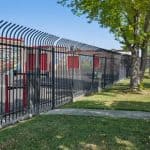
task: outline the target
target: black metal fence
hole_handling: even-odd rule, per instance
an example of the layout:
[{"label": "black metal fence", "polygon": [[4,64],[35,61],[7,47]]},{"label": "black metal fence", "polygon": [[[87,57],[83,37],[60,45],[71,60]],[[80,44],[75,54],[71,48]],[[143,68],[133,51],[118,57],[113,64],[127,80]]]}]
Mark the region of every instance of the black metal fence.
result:
[{"label": "black metal fence", "polygon": [[43,111],[50,110],[73,100],[73,97],[102,89],[115,82],[121,79],[126,78],[129,74],[128,67],[129,69],[129,56],[109,51],[93,46],[70,40],[61,38],[50,34],[4,21],[0,21],[0,92],[0,125],[3,126],[30,117]]}]

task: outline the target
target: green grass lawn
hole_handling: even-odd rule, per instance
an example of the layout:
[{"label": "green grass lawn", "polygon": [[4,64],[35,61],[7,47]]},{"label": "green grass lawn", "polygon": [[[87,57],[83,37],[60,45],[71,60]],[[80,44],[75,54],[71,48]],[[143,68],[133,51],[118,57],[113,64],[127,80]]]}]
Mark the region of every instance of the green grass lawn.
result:
[{"label": "green grass lawn", "polygon": [[126,110],[133,110],[150,111],[150,79],[147,75],[144,80],[144,85],[143,83],[144,89],[142,92],[134,93],[129,92],[128,88],[129,82],[129,80],[124,80],[117,83],[112,87],[104,90],[102,92],[94,94],[95,95],[87,96],[83,97],[76,100],[72,103],[67,104],[62,108],[81,108],[100,109],[107,109]]},{"label": "green grass lawn", "polygon": [[4,129],[0,131],[0,150],[60,150],[118,150],[149,150],[150,146],[150,120],[141,120],[121,119],[94,117],[69,116],[58,115],[54,116],[45,115],[36,117],[31,120],[29,120],[24,123],[18,123],[15,127],[11,127]]}]

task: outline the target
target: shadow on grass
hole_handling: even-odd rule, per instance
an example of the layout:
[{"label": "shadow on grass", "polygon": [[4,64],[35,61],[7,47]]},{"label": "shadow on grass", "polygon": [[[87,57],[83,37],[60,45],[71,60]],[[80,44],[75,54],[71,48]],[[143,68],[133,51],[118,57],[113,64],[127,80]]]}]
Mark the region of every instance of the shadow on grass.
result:
[{"label": "shadow on grass", "polygon": [[150,89],[150,81],[149,83],[145,83],[144,81],[143,85],[145,89]]},{"label": "shadow on grass", "polygon": [[104,91],[106,92],[97,93],[93,95],[100,95],[105,96],[116,97],[117,93],[113,92],[114,93],[108,92]]},{"label": "shadow on grass", "polygon": [[[127,86],[123,85],[116,85],[118,86],[114,86],[111,88],[105,89],[98,93],[93,94],[96,95],[103,95],[113,97],[118,95],[116,94],[143,94],[139,91],[134,91],[134,92],[130,90],[128,86],[126,85]],[[143,85],[146,86],[148,87],[150,85],[145,84],[147,85]]]},{"label": "shadow on grass", "polygon": [[150,102],[144,102],[140,101],[142,102],[128,101],[114,101],[116,102],[112,103],[110,107],[114,109],[123,110],[131,110],[146,111],[150,111]]},{"label": "shadow on grass", "polygon": [[145,78],[143,82],[143,86],[144,88],[149,90],[150,88],[150,76],[144,76],[144,78]]},{"label": "shadow on grass", "polygon": [[149,75],[145,75],[144,78],[146,79],[150,79],[150,76]]},{"label": "shadow on grass", "polygon": [[135,149],[148,150],[150,145],[149,140],[149,135],[150,129],[149,127],[150,121],[138,120],[122,119],[118,119],[95,117],[68,116],[60,115],[62,116],[52,116],[44,115],[46,116],[41,116],[23,124],[21,124],[16,127],[7,129],[0,132],[1,136],[0,137],[0,149],[4,149],[11,150],[15,149],[18,150],[22,149],[26,150],[30,149],[35,150],[46,150],[50,149],[55,150],[55,149],[66,150],[98,150],[102,149],[104,150],[131,149]]},{"label": "shadow on grass", "polygon": [[77,101],[73,103],[66,104],[66,105],[62,107],[65,108],[77,108],[94,109],[102,109],[119,110],[128,110],[135,111],[133,110],[138,111],[150,111],[150,102],[143,102],[127,101],[115,101],[111,103],[111,100],[109,104],[109,101],[102,101],[104,102],[96,101],[89,100],[87,101]]},{"label": "shadow on grass", "polygon": [[[101,95],[108,96],[112,97],[113,95],[113,97],[117,95],[118,94],[137,94],[141,95],[143,93],[140,91],[131,91],[129,87],[129,83],[118,83],[116,84],[115,84],[111,87],[104,89],[100,92],[99,93],[95,93],[91,95],[85,95],[88,97],[94,95]],[[150,80],[146,81],[144,81],[143,84],[144,89],[150,89]]]},{"label": "shadow on grass", "polygon": [[[102,92],[96,93],[86,96],[83,100],[76,101],[76,102],[65,105],[63,108],[79,108],[104,109],[108,109],[125,110],[131,110],[146,111],[150,111],[150,101],[144,102],[146,101],[142,101],[142,98],[144,98],[145,93],[144,91],[134,92],[129,90],[129,84],[127,81],[123,81],[123,83],[118,83],[111,87],[106,89],[102,90]],[[145,79],[143,83],[144,88],[149,91],[150,87],[150,80]],[[140,98],[141,96],[141,101],[136,101],[136,97],[134,102],[134,93],[137,98],[139,94]],[[124,99],[118,99],[120,95],[124,95]],[[130,97],[131,95],[133,99],[131,100],[130,101]],[[115,101],[114,97],[116,97],[118,100]],[[102,101],[100,96],[105,96],[102,98]],[[148,100],[148,97],[145,98]],[[98,100],[94,99],[97,98],[98,98]],[[145,92],[148,93],[148,91]],[[107,100],[104,99],[106,98]],[[87,96],[87,100],[86,99]],[[109,100],[110,98],[110,102]]]}]

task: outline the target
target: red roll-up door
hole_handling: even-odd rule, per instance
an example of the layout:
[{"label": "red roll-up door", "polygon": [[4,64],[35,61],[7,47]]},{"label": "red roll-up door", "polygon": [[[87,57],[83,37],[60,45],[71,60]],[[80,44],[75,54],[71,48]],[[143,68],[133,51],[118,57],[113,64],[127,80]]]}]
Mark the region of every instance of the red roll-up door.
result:
[{"label": "red roll-up door", "polygon": [[73,69],[71,68],[75,69],[79,69],[79,56],[68,56],[68,69]]},{"label": "red roll-up door", "polygon": [[43,71],[47,71],[47,55],[48,54],[44,53],[40,55],[40,70]]},{"label": "red roll-up door", "polygon": [[28,55],[27,69],[28,71],[32,71],[35,70],[36,62],[36,55],[31,53]]},{"label": "red roll-up door", "polygon": [[[26,65],[27,69],[27,71],[31,71],[35,70],[36,64],[36,55],[31,53],[28,55],[27,67]],[[41,54],[40,57],[40,70],[43,71],[47,71],[47,54],[45,53],[43,54]]]},{"label": "red roll-up door", "polygon": [[100,58],[96,56],[94,58],[94,67],[96,68],[100,68]]}]

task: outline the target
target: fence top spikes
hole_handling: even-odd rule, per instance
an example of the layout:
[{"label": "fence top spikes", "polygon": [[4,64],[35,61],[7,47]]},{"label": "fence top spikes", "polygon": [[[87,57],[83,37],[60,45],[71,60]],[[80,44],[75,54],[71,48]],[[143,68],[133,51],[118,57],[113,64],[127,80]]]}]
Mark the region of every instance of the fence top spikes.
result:
[{"label": "fence top spikes", "polygon": [[57,36],[44,32],[34,29],[18,25],[13,23],[7,22],[9,21],[0,20],[0,36],[2,39],[6,38],[19,39],[17,40],[21,39],[27,46],[45,46],[43,45],[52,46],[57,46],[71,48],[69,47],[74,47],[74,49],[87,50],[96,50],[101,48],[87,44],[72,40],[67,39],[65,38],[61,38]]},{"label": "fence top spikes", "polygon": [[64,38],[61,38],[57,36],[44,32],[34,29],[20,25],[15,24],[7,21],[1,20],[0,21],[0,39],[2,40],[6,39],[19,40],[23,41],[25,45],[30,47],[37,46],[46,46],[50,47],[52,46],[65,47],[69,49],[70,49],[72,46],[74,50],[82,50],[89,51],[87,50],[98,52],[104,52],[102,51],[113,53],[120,54],[120,52],[116,52],[111,50],[105,49],[95,46],[68,39]]}]

